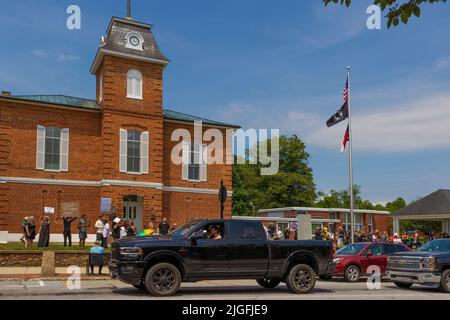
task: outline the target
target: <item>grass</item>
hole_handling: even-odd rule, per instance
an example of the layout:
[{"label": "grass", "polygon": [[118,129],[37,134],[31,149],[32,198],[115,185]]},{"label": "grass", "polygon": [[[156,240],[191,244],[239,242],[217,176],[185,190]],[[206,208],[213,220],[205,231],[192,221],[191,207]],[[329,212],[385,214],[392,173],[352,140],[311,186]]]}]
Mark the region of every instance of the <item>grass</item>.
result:
[{"label": "grass", "polygon": [[[24,244],[23,244],[19,242],[17,243],[0,244],[0,250],[8,250],[31,251],[84,251],[88,252],[89,250],[93,245],[94,244],[86,244],[85,248],[84,249],[80,249],[78,245],[79,244],[73,244],[72,247],[66,247],[65,248],[63,244],[50,244],[50,246],[46,248],[39,248],[37,247],[37,243],[34,243],[32,248],[25,248]],[[109,249],[106,250],[109,251]]]}]

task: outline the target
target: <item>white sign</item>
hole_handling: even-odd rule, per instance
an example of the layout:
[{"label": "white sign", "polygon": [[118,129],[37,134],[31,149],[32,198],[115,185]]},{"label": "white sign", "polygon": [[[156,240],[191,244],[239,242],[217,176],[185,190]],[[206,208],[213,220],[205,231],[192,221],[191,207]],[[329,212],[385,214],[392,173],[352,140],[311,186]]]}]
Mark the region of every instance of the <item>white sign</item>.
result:
[{"label": "white sign", "polygon": [[54,214],[55,212],[55,208],[51,207],[45,207],[44,210],[45,214]]}]

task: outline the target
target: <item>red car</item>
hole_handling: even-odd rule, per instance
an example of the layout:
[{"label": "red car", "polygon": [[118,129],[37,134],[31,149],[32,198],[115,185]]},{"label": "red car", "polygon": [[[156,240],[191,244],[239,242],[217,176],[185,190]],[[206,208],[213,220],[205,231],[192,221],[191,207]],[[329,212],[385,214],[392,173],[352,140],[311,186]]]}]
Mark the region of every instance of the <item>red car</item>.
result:
[{"label": "red car", "polygon": [[388,254],[399,252],[410,251],[408,247],[402,244],[386,243],[355,243],[346,246],[336,252],[334,256],[334,262],[336,262],[336,270],[333,276],[344,276],[345,279],[350,282],[357,282],[361,276],[365,276],[369,275],[367,271],[368,267],[373,266],[377,266],[381,269],[381,274],[384,275],[386,271]]}]

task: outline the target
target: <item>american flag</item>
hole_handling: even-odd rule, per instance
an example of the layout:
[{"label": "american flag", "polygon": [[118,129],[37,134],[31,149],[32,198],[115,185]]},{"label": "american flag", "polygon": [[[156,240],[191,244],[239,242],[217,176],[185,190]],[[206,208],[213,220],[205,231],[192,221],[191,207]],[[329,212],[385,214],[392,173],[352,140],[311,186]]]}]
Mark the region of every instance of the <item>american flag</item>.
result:
[{"label": "american flag", "polygon": [[349,98],[349,94],[348,81],[348,76],[347,79],[343,94],[344,98],[344,103],[347,103]]}]

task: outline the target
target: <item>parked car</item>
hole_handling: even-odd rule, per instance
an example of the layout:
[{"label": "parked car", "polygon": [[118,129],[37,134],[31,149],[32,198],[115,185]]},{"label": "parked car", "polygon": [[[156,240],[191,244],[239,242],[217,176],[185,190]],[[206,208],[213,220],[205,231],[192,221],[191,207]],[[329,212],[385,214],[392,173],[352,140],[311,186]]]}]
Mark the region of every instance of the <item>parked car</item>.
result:
[{"label": "parked car", "polygon": [[384,275],[386,271],[388,255],[397,252],[403,252],[411,250],[408,247],[402,244],[384,243],[355,243],[346,246],[335,252],[334,261],[336,264],[336,270],[333,276],[343,276],[347,282],[356,282],[363,276],[367,276],[370,272],[367,271],[370,266],[379,266],[382,275]]},{"label": "parked car", "polygon": [[137,288],[146,290],[155,296],[170,296],[176,294],[182,282],[192,282],[211,279],[255,279],[258,284],[266,288],[274,288],[281,282],[285,282],[290,290],[295,293],[308,293],[314,288],[317,275],[322,276],[333,274],[335,266],[333,259],[333,245],[331,241],[315,241],[269,240],[261,223],[257,221],[229,220],[197,220],[180,227],[167,236],[153,236],[125,238],[114,244],[112,250],[112,258],[109,266],[112,277],[133,285]]},{"label": "parked car", "polygon": [[402,253],[395,254],[389,257],[388,262],[388,278],[401,288],[410,288],[413,284],[436,285],[444,292],[450,293],[450,239],[438,239],[430,242],[421,247],[418,251],[414,252]]}]

